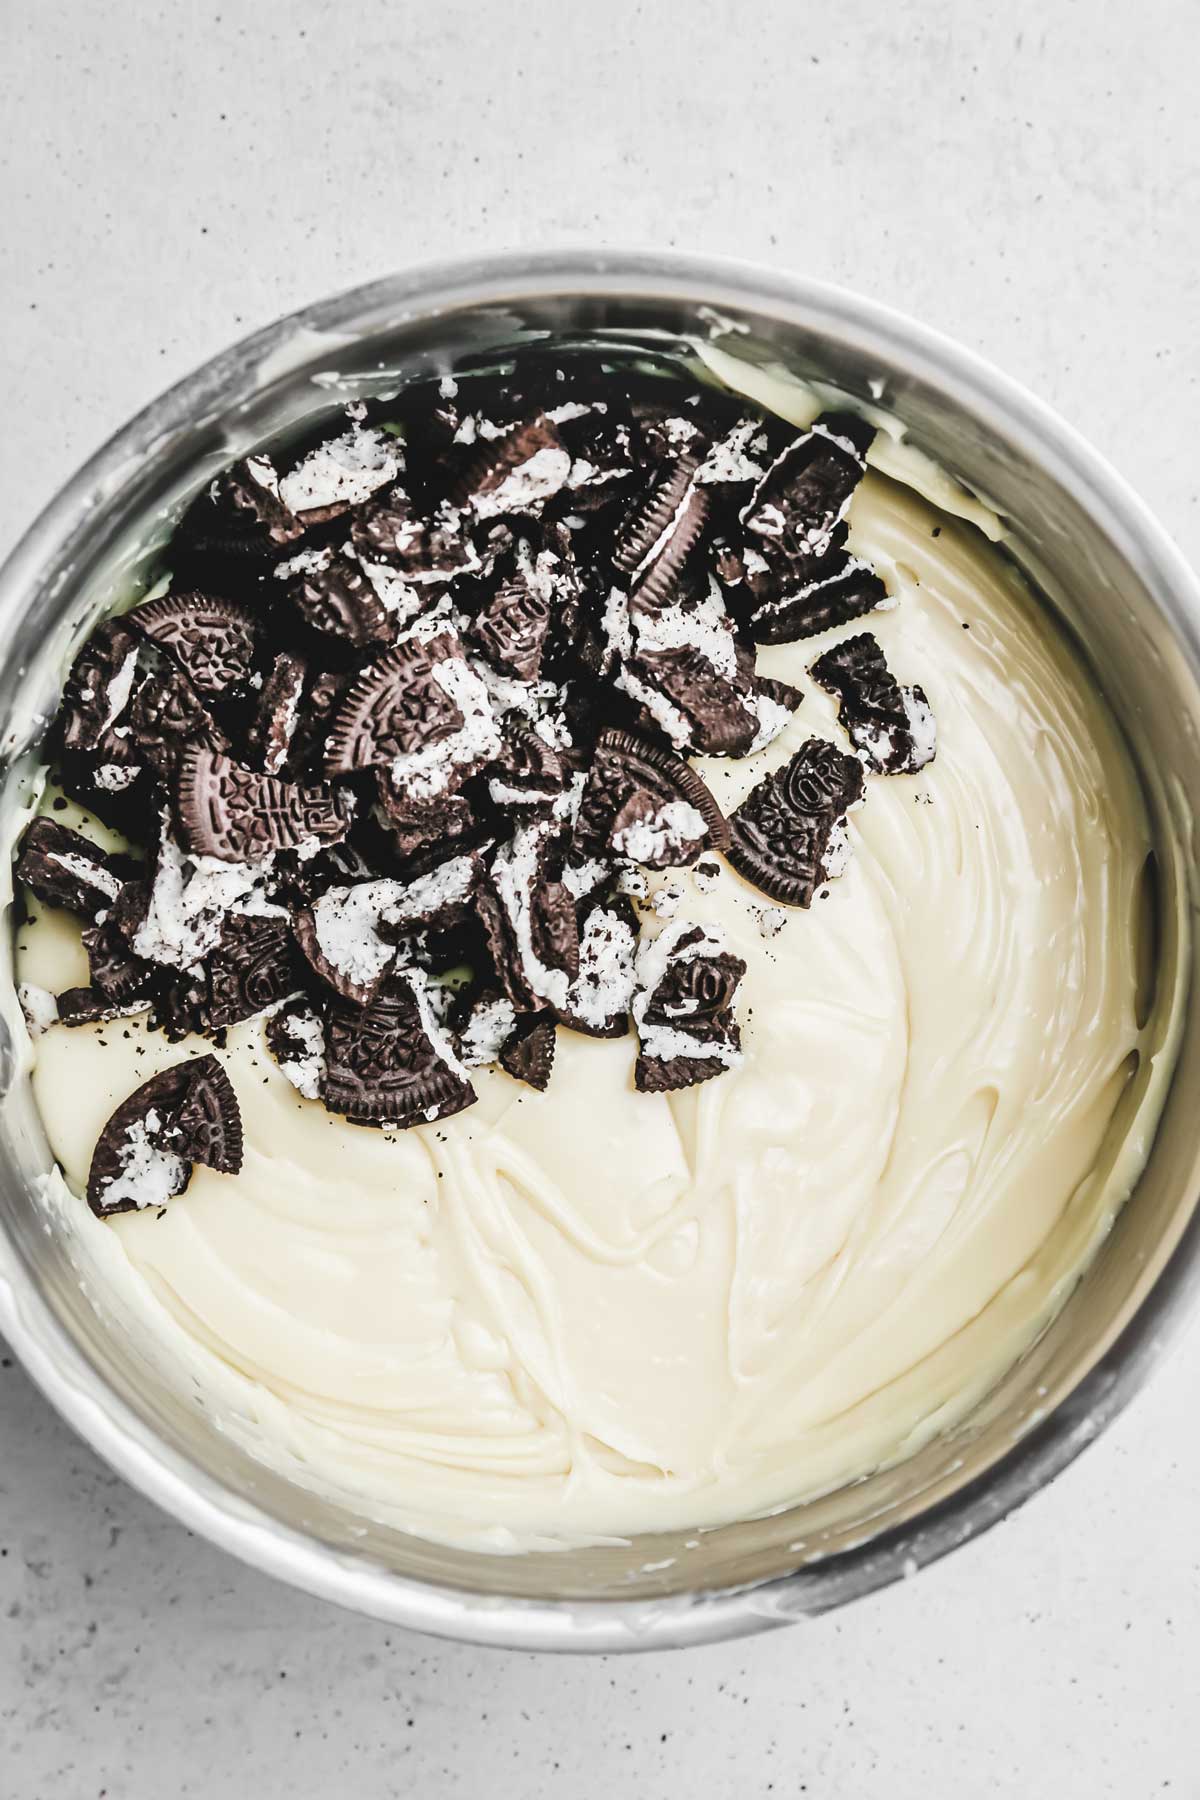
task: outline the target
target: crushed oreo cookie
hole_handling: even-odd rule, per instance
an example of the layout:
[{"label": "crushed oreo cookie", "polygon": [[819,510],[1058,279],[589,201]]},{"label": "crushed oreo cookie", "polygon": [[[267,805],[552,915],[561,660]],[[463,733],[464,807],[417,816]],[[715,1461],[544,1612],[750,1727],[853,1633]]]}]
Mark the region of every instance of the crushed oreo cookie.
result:
[{"label": "crushed oreo cookie", "polygon": [[325,1072],[325,1034],[322,1014],[306,997],[298,996],[273,1012],[266,1023],[266,1041],[282,1073],[303,1097],[315,1101],[320,1099]]},{"label": "crushed oreo cookie", "polygon": [[250,753],[266,774],[277,775],[285,771],[300,718],[301,701],[306,685],[307,671],[304,659],[296,653],[282,652],[275,659],[269,674],[264,678],[254,718],[247,732],[247,742]]},{"label": "crushed oreo cookie", "polygon": [[363,1006],[373,999],[402,955],[400,945],[406,933],[447,927],[461,919],[484,871],[479,858],[465,853],[408,882],[383,877],[352,885],[331,887],[293,916],[292,929],[313,970],[341,996]]},{"label": "crushed oreo cookie", "polygon": [[757,644],[786,643],[813,636],[888,607],[891,603],[881,578],[864,562],[838,549],[804,572],[797,581],[775,580],[767,570],[765,579],[747,560],[746,589],[752,600],[747,609],[747,626]]},{"label": "crushed oreo cookie", "polygon": [[[405,1128],[449,1116],[474,1100],[469,1070],[493,1064],[540,1090],[550,1080],[558,1026],[603,1039],[638,1029],[637,1087],[669,1093],[733,1067],[741,1053],[735,1001],[743,966],[714,932],[683,917],[686,884],[650,876],[693,867],[698,894],[712,889],[723,854],[774,902],[805,907],[846,861],[846,813],[862,800],[864,772],[918,768],[932,753],[932,722],[920,688],[900,688],[865,635],[825,652],[812,673],[838,696],[856,757],[813,738],[755,787],[728,821],[689,756],[754,757],[788,728],[801,693],[757,671],[757,645],[806,638],[891,603],[877,574],[848,552],[849,513],[873,433],[859,418],[827,413],[801,433],[661,361],[526,352],[502,370],[481,366],[365,404],[295,446],[265,448],[221,473],[189,508],[171,548],[178,584],[97,628],[72,665],[53,738],[66,788],[144,844],[146,863],[112,857],[48,818],[28,828],[17,871],[37,897],[81,914],[91,982],[59,996],[52,1025],[102,1022],[136,1009],[170,1039],[219,1034],[254,1017],[296,1093],[358,1123]],[[96,1178],[104,1211],[135,1205],[129,1130],[159,1192],[178,1192],[193,1159],[214,1150],[230,1109],[166,1084],[145,1102],[133,1095]]]},{"label": "crushed oreo cookie", "polygon": [[252,670],[258,638],[258,625],[249,609],[237,601],[196,592],[171,592],[140,606],[126,616],[128,625],[170,655],[203,698],[210,700],[246,682]]},{"label": "crushed oreo cookie", "polygon": [[576,862],[610,854],[622,860],[657,869],[690,864],[706,849],[724,849],[729,833],[718,805],[701,777],[680,757],[654,741],[631,731],[610,728],[597,738],[574,829],[572,849]]},{"label": "crushed oreo cookie", "polygon": [[70,910],[94,922],[112,906],[135,865],[102,852],[89,838],[47,816],[33,820],[25,833],[15,868],[16,876],[45,904]]},{"label": "crushed oreo cookie", "polygon": [[570,984],[565,1008],[560,1013],[563,1023],[586,1035],[608,1038],[626,1035],[634,991],[634,977],[639,923],[628,900],[619,896],[610,901],[597,903],[587,912],[580,930],[577,971]]},{"label": "crushed oreo cookie", "polygon": [[495,439],[480,452],[458,484],[452,497],[479,520],[515,515],[527,517],[539,517],[547,501],[565,489],[571,472],[571,457],[563,444],[556,425],[544,414],[538,414]]},{"label": "crushed oreo cookie", "polygon": [[328,545],[318,548],[305,549],[275,567],[274,575],[286,583],[285,592],[300,617],[313,631],[344,642],[356,649],[369,649],[394,642],[397,623],[360,566],[347,555]]},{"label": "crushed oreo cookie", "polygon": [[394,792],[410,801],[434,800],[459,784],[499,750],[500,737],[484,684],[465,658],[453,626],[416,636],[368,665],[346,693],[332,716],[324,762],[325,772],[333,780],[367,768],[385,769]]},{"label": "crushed oreo cookie", "polygon": [[728,952],[722,932],[680,920],[665,927],[658,937],[643,943],[638,953],[632,1009],[640,1047],[635,1069],[635,1084],[641,1092],[673,1091],[706,1081],[739,1064],[742,1055],[740,1030],[734,1011],[738,987],[746,971],[746,962]]},{"label": "crushed oreo cookie", "polygon": [[192,854],[231,863],[257,863],[281,850],[312,851],[345,838],[354,811],[352,794],[326,786],[307,787],[259,773],[209,750],[190,748],[181,753],[172,784],[172,795],[182,840]]},{"label": "crushed oreo cookie", "polygon": [[93,1154],[87,1189],[88,1203],[99,1218],[162,1205],[188,1187],[196,1161],[223,1173],[237,1174],[244,1158],[240,1108],[229,1078],[215,1057],[206,1055],[176,1064],[149,1078],[116,1109],[103,1129]]},{"label": "crushed oreo cookie", "polygon": [[[218,946],[207,958],[188,1017],[177,1017],[176,1023],[190,1031],[208,1035],[264,1013],[275,1004],[296,992],[301,980],[300,964],[288,919],[264,918],[243,914],[226,919]],[[163,1023],[168,1035],[176,1035]]]},{"label": "crushed oreo cookie", "polygon": [[114,1002],[124,1004],[149,995],[155,983],[155,969],[152,963],[137,954],[132,948],[126,930],[144,915],[145,891],[142,883],[130,883],[125,888],[109,916],[101,923],[85,928],[82,933],[82,944],[87,956],[91,985]]},{"label": "crushed oreo cookie", "polygon": [[542,822],[518,827],[511,840],[494,853],[488,877],[475,902],[483,922],[496,977],[511,1001],[522,1010],[548,1006],[561,1010],[567,1007],[570,983],[578,971],[579,937],[574,900],[567,885],[554,874],[558,848],[552,825]]},{"label": "crushed oreo cookie", "polygon": [[55,1020],[68,1027],[110,1022],[121,1017],[131,1017],[146,1011],[148,1003],[145,999],[122,1003],[114,1000],[99,987],[88,985],[65,990],[57,996]]},{"label": "crushed oreo cookie", "polygon": [[869,770],[884,774],[914,773],[933,760],[936,753],[936,723],[922,687],[900,685],[893,676],[877,640],[866,632],[839,642],[821,656],[810,668],[814,680],[839,699],[839,720]]},{"label": "crushed oreo cookie", "polygon": [[232,742],[210,711],[196,688],[180,667],[162,661],[157,667],[150,668],[136,685],[130,710],[128,730],[138,758],[152,767],[161,779],[170,775],[185,747],[196,746],[218,751],[229,751]]},{"label": "crushed oreo cookie", "polygon": [[787,446],[759,481],[739,516],[744,529],[766,547],[782,552],[790,565],[819,560],[829,551],[865,469],[865,457],[875,432],[862,418],[847,414],[823,414],[810,429]]},{"label": "crushed oreo cookie", "polygon": [[395,976],[365,1007],[336,996],[326,1011],[324,1022],[324,1067],[320,1080],[320,1094],[327,1107],[358,1123],[404,1127],[448,1117],[474,1102],[475,1093],[445,1031],[434,1015],[422,973],[414,971]]},{"label": "crushed oreo cookie", "polygon": [[308,526],[280,500],[278,474],[270,458],[260,454],[238,462],[214,479],[193,503],[181,523],[176,542],[185,556],[237,568],[262,563],[302,538]]},{"label": "crushed oreo cookie", "polygon": [[549,1084],[553,1068],[556,1040],[554,1021],[549,1015],[539,1014],[522,1019],[499,1052],[499,1063],[506,1073],[539,1091],[545,1091]]},{"label": "crushed oreo cookie", "polygon": [[846,551],[847,512],[866,467],[865,457],[874,433],[862,420],[846,414],[825,414],[783,449],[756,485],[736,520],[714,546],[712,560],[718,578],[754,642],[774,645],[808,637],[892,604],[882,581],[869,566]]},{"label": "crushed oreo cookie", "polygon": [[125,716],[132,693],[138,665],[138,640],[123,618],[115,618],[100,625],[77,655],[67,680],[58,719],[58,738],[65,752],[97,752],[105,742],[112,746],[112,734]]},{"label": "crushed oreo cookie", "polygon": [[819,888],[843,871],[851,853],[846,813],[864,800],[863,764],[826,740],[810,738],[783,766],[759,782],[730,818],[729,862],[762,892],[788,906],[809,907]]},{"label": "crushed oreo cookie", "polygon": [[377,770],[375,816],[390,848],[403,864],[435,853],[438,846],[452,847],[476,834],[478,821],[471,803],[463,794],[448,794],[431,801],[410,801],[398,795],[386,771]]}]

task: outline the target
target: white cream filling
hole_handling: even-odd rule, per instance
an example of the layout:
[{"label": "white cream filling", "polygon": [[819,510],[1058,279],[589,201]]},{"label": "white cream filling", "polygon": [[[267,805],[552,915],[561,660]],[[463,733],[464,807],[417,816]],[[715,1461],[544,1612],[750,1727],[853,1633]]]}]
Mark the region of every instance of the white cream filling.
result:
[{"label": "white cream filling", "polygon": [[444,791],[452,771],[460,766],[480,764],[499,754],[501,739],[488,688],[477,669],[458,654],[432,664],[432,678],[458,708],[464,722],[451,736],[397,756],[391,765],[391,781],[398,792],[413,800],[432,799]]},{"label": "white cream filling", "polygon": [[356,986],[369,987],[397,957],[397,947],[380,936],[381,924],[405,931],[437,910],[464,901],[474,879],[474,860],[468,856],[457,857],[406,884],[387,877],[329,889],[316,900],[311,909],[316,940],[320,951],[330,965]]},{"label": "white cream filling", "polygon": [[129,1201],[137,1208],[155,1208],[166,1204],[178,1191],[186,1166],[184,1158],[164,1146],[162,1134],[162,1119],[153,1107],[141,1118],[133,1120],[126,1128],[126,1144],[120,1151],[120,1172],[103,1190],[103,1204],[110,1208]]},{"label": "white cream filling", "polygon": [[617,831],[612,837],[612,847],[617,854],[635,862],[655,863],[676,848],[696,843],[706,836],[707,826],[703,815],[688,802],[672,801],[657,808],[651,815]]},{"label": "white cream filling", "polygon": [[402,449],[395,436],[355,424],[347,432],[316,447],[278,483],[278,496],[291,511],[298,513],[340,503],[359,504],[396,479],[405,467]]},{"label": "white cream filling", "polygon": [[46,851],[47,858],[84,885],[96,889],[114,901],[119,894],[122,884],[119,878],[103,867],[88,860],[82,856],[68,851]]},{"label": "white cream filling", "polygon": [[473,495],[470,506],[480,520],[513,512],[534,511],[567,483],[571,472],[571,460],[568,452],[558,447],[546,446],[512,469],[496,487]]}]

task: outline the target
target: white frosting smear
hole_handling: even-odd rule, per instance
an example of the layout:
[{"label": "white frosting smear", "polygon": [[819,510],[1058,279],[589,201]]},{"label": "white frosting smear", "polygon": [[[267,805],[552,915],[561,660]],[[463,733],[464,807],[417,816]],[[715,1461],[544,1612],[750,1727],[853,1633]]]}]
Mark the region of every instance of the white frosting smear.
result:
[{"label": "white frosting smear", "polygon": [[[263,1046],[261,1020],[231,1029],[222,1056],[242,1103],[248,1150],[237,1179],[198,1168],[186,1195],[101,1226],[80,1202],[68,1211],[81,1267],[220,1422],[258,1457],[370,1514],[452,1541],[508,1548],[716,1523],[777,1508],[867,1472],[959,1414],[1017,1358],[1060,1303],[1138,1174],[1169,1072],[1135,1015],[1135,913],[1149,830],[1126,753],[1089,680],[986,538],[877,472],[868,474],[850,509],[851,549],[875,562],[901,604],[869,621],[899,682],[923,686],[937,721],[937,759],[917,775],[869,778],[869,803],[848,820],[846,869],[806,914],[772,908],[725,863],[650,881],[682,893],[677,918],[718,934],[744,962],[741,1061],[710,1082],[674,1095],[633,1092],[635,1044],[559,1031],[554,1078],[545,1095],[485,1069],[476,1108],[400,1135],[354,1127],[300,1095]],[[34,1084],[51,1142],[72,1187],[82,1193],[97,1133],[119,1100],[182,1052],[135,1021],[70,1029],[50,1022],[37,1042]],[[803,688],[803,706],[761,756],[699,765],[725,811],[814,732],[847,746],[833,704],[806,672],[836,634],[762,652],[761,671]],[[53,993],[84,978],[77,926],[42,906],[21,937],[20,980]],[[521,931],[524,845],[511,858],[512,912]],[[315,1040],[298,1074],[310,1089],[321,1048]],[[1142,1063],[1112,1131],[1137,1051]]]}]

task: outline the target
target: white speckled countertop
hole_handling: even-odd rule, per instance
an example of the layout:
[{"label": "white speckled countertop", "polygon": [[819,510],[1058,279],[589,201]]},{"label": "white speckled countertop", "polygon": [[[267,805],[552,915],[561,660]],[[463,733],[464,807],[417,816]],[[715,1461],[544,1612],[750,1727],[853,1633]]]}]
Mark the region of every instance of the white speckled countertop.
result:
[{"label": "white speckled countertop", "polygon": [[[1200,117],[1194,94],[1200,15],[1186,0],[834,0],[667,0],[599,6],[304,0],[100,8],[86,0],[42,0],[6,11],[0,75],[0,392],[0,552],[87,452],[157,391],[242,332],[293,306],[413,260],[500,247],[662,243],[801,268],[887,299],[979,349],[1061,408],[1135,482],[1193,558],[1200,559],[1200,489],[1193,418],[1200,398]],[[0,1786],[4,1800],[263,1800],[472,1795],[603,1797],[806,1795],[822,1800],[1029,1799],[1199,1793],[1200,1503],[1199,1336],[1194,1334],[1110,1434],[1018,1517],[912,1583],[781,1635],[680,1656],[560,1662],[435,1644],[343,1615],[239,1567],[126,1490],[58,1421],[8,1358],[0,1365]]]}]

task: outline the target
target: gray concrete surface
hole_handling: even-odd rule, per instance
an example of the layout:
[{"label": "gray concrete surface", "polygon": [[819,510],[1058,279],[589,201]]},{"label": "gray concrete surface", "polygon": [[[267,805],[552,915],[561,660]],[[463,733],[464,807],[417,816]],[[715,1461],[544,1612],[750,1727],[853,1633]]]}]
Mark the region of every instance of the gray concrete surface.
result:
[{"label": "gray concrete surface", "polygon": [[[886,298],[979,348],[1063,409],[1142,489],[1192,557],[1200,556],[1200,478],[1195,429],[1200,363],[1200,16],[1190,0],[829,0],[693,0],[419,4],[301,0],[100,7],[81,0],[0,0],[0,549],[96,443],[155,392],[235,336],[291,306],[413,260],[502,246],[664,243],[802,268]],[[608,1797],[806,1795],[832,1800],[1200,1794],[1200,1429],[1196,1335],[1110,1435],[1021,1516],[906,1587],[774,1638],[675,1657],[566,1663],[441,1646],[342,1615],[240,1568],[131,1494],[54,1418],[15,1365],[0,1366],[0,1795],[5,1800],[262,1800],[472,1795]]]}]

